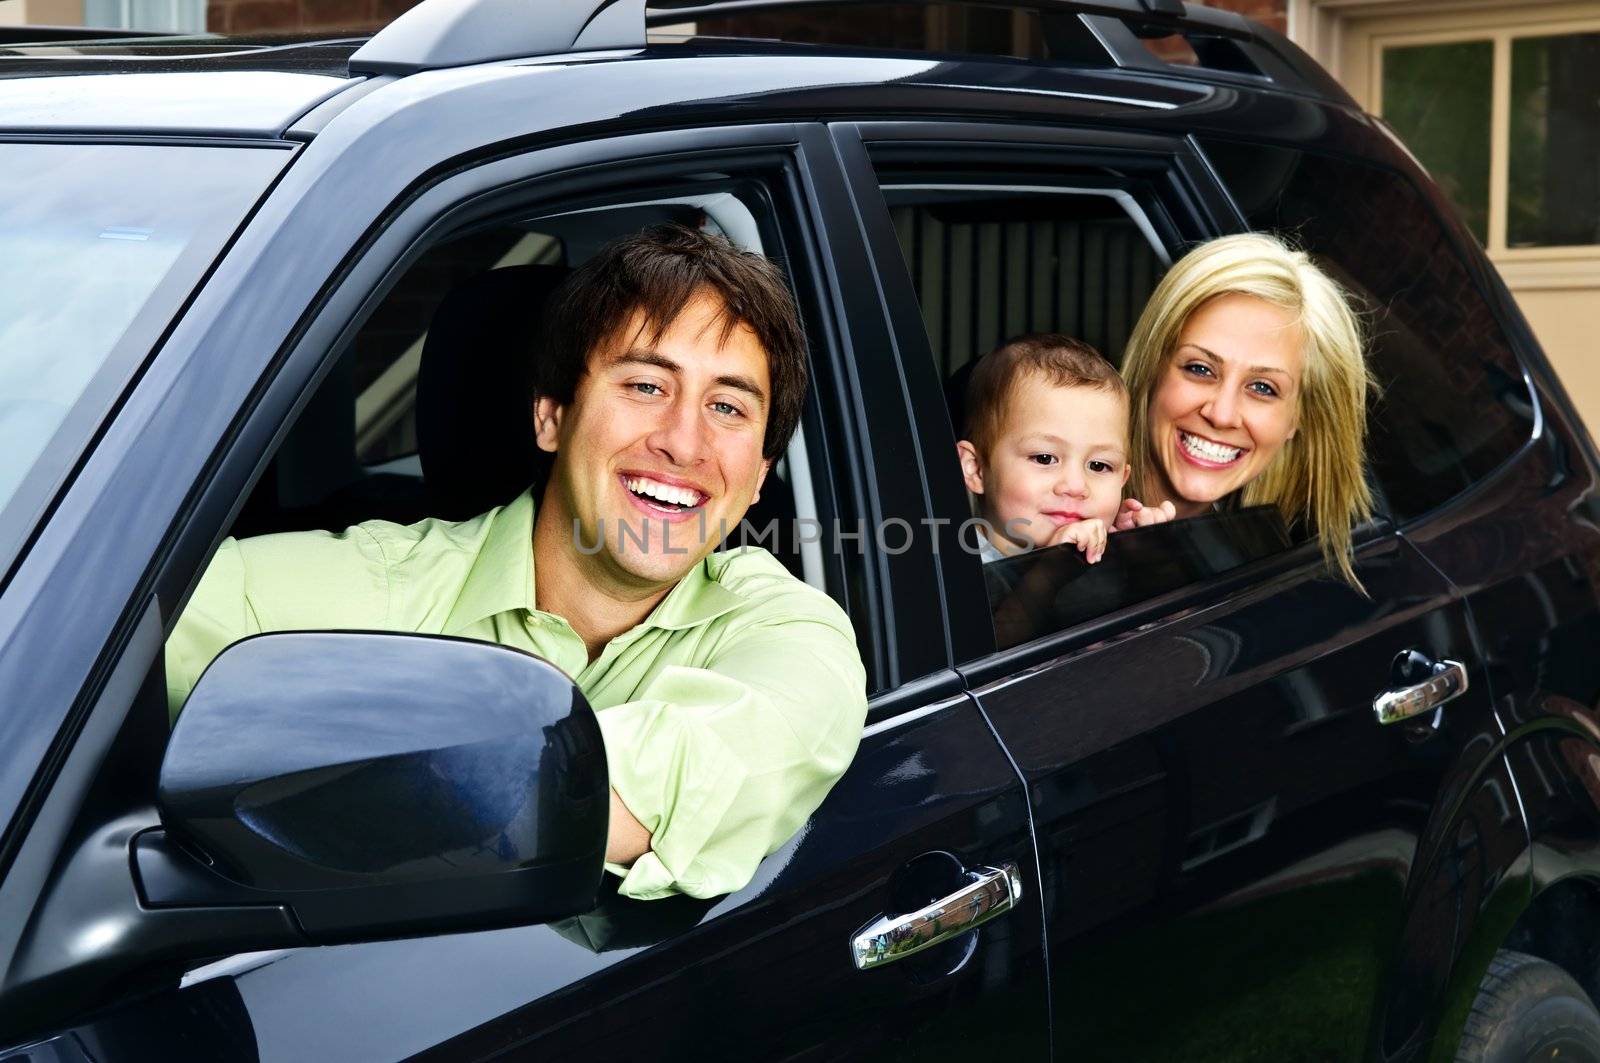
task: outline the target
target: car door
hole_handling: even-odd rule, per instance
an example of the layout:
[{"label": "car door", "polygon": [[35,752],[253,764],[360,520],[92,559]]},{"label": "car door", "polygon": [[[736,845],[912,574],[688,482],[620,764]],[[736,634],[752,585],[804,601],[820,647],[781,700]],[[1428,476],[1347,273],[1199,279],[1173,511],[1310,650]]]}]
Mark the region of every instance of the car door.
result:
[{"label": "car door", "polygon": [[[625,201],[663,183],[749,181],[773,206],[769,223],[808,318],[816,379],[805,416],[819,516],[856,534],[821,576],[856,621],[873,684],[869,724],[854,764],[810,822],[733,897],[637,902],[604,895],[596,911],[555,925],[221,957],[155,956],[141,964],[138,933],[119,929],[92,944],[119,965],[118,977],[54,984],[48,1015],[14,1027],[49,1040],[21,1051],[70,1058],[443,1059],[674,1056],[789,1058],[941,1057],[978,1036],[1015,1059],[1047,1054],[1048,1006],[1036,861],[1022,781],[952,668],[931,543],[881,549],[869,529],[894,520],[919,525],[928,512],[908,410],[892,383],[900,373],[882,306],[862,280],[860,234],[823,127],[780,123],[665,132],[574,143],[472,165],[407,202],[350,262],[330,244],[330,212],[350,210],[348,188],[364,164],[348,156],[320,160],[343,179],[294,181],[262,210],[279,228],[255,243],[243,240],[220,274],[274,277],[292,264],[300,281],[319,262],[335,280],[299,329],[295,309],[278,309],[284,352],[256,363],[262,379],[217,416],[216,453],[198,482],[173,491],[167,416],[227,359],[278,346],[266,335],[241,351],[202,343],[158,360],[151,395],[136,393],[128,408],[148,420],[125,426],[126,448],[93,456],[105,474],[148,484],[173,522],[159,556],[163,611],[150,604],[88,721],[94,740],[74,746],[25,852],[42,873],[37,893],[17,894],[35,924],[71,918],[73,898],[57,886],[86,849],[105,861],[97,880],[117,883],[117,826],[146,816],[164,732],[159,661],[161,634],[255,478],[386,282],[441,230],[479,225],[500,193],[519,203]],[[264,313],[260,292],[221,288],[194,329],[230,336]],[[930,928],[910,918],[941,899],[977,897],[991,923]],[[536,70],[523,79],[496,77],[499,114],[516,114],[544,91]],[[860,938],[898,932],[926,933],[931,947],[906,959]],[[446,128],[482,103],[440,100],[428,120]],[[25,939],[12,969],[35,962]],[[414,115],[391,134],[403,143]]]},{"label": "car door", "polygon": [[[1358,530],[1355,562],[1365,594],[1326,574],[1313,543],[1294,544],[1257,511],[1243,511],[1119,534],[1092,573],[1065,547],[1028,560],[1049,580],[1052,596],[1019,619],[997,599],[992,628],[957,647],[960,671],[1027,780],[1040,853],[1051,969],[1055,1054],[1068,1059],[1353,1059],[1367,1057],[1394,1009],[1413,1009],[1448,969],[1459,911],[1483,905],[1523,846],[1523,822],[1496,743],[1499,733],[1461,596],[1383,516]],[[932,336],[927,364],[946,371],[1012,332],[1059,331],[1085,336],[1113,356],[1166,259],[1231,216],[1188,146],[1155,138],[927,123],[871,126],[835,132],[857,184],[889,298],[903,307],[901,346]],[[1374,699],[1421,682],[1446,660],[1460,665],[1467,688],[1435,714],[1387,727],[1374,718]],[[944,517],[965,517],[948,421],[929,372],[921,414],[945,433],[926,465]],[[990,608],[977,558],[959,549],[946,556],[945,588],[950,609],[982,617]],[[1006,308],[983,341],[947,326],[988,296]],[[974,200],[958,215],[947,204],[965,182]],[[917,253],[931,241],[951,250],[933,263]],[[996,291],[962,279],[1000,277]],[[935,170],[942,201],[928,195]]]}]

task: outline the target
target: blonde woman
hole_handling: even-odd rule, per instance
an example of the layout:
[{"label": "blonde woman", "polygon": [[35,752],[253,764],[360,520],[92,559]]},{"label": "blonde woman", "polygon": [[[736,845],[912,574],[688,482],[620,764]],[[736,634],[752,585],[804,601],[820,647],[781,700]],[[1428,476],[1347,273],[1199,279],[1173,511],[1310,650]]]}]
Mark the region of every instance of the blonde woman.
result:
[{"label": "blonde woman", "polygon": [[[1130,338],[1122,369],[1132,400],[1129,492],[1153,505],[1170,501],[1180,518],[1207,512],[1217,505],[1276,504],[1287,524],[1317,535],[1329,568],[1359,589],[1350,561],[1351,527],[1371,513],[1371,496],[1364,477],[1367,396],[1373,384],[1365,364],[1359,325],[1345,292],[1305,255],[1270,235],[1246,234],[1215,239],[1192,250],[1171,268],[1152,295]],[[1120,523],[1136,519],[1126,508]]]}]

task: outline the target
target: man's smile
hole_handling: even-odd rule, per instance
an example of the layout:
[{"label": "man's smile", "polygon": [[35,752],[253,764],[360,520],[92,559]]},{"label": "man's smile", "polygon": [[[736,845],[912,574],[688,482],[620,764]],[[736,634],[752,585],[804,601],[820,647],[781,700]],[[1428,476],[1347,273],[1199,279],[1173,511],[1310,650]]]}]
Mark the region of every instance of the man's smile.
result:
[{"label": "man's smile", "polygon": [[633,472],[619,473],[619,479],[634,506],[647,514],[671,521],[687,520],[699,511],[710,498],[710,494],[697,486],[677,478]]}]

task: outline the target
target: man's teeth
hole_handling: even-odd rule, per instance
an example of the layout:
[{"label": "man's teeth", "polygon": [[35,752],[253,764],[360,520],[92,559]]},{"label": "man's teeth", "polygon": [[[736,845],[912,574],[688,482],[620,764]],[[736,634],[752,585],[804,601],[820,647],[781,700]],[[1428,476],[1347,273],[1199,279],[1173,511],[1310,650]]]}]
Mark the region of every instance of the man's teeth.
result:
[{"label": "man's teeth", "polygon": [[1209,441],[1187,433],[1180,432],[1180,437],[1186,449],[1202,459],[1214,462],[1223,463],[1234,461],[1242,452],[1242,448],[1227,446]]},{"label": "man's teeth", "polygon": [[658,500],[691,508],[698,503],[700,496],[698,492],[692,489],[675,487],[644,478],[629,478],[625,482],[628,489],[634,493],[654,498]]}]

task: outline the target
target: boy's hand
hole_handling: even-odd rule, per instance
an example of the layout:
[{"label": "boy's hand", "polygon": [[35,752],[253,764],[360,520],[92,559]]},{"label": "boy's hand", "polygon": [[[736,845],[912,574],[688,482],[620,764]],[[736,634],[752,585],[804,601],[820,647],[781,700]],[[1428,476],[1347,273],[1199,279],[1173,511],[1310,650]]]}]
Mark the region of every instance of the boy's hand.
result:
[{"label": "boy's hand", "polygon": [[1055,531],[1047,542],[1046,546],[1056,546],[1067,542],[1074,545],[1085,555],[1085,559],[1089,564],[1097,563],[1101,558],[1105,549],[1108,531],[1106,523],[1098,518],[1092,518],[1065,525]]},{"label": "boy's hand", "polygon": [[1147,507],[1135,498],[1126,498],[1122,503],[1111,530],[1119,531],[1161,523],[1175,519],[1175,507],[1171,501],[1165,501],[1156,507]]}]

